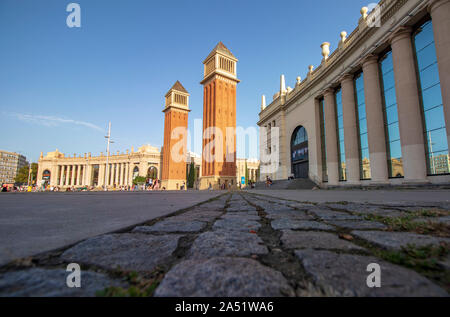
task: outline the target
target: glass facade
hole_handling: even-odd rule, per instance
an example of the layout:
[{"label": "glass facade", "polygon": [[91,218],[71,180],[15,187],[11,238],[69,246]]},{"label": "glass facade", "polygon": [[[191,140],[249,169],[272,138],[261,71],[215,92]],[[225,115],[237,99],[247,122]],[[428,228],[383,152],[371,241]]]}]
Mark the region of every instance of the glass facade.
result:
[{"label": "glass facade", "polygon": [[342,95],[342,91],[340,87],[335,93],[336,103],[337,127],[338,148],[339,170],[339,180],[344,182],[347,178],[346,171],[345,144],[344,146],[344,133],[343,114]]},{"label": "glass facade", "polygon": [[319,100],[319,104],[320,126],[321,147],[322,159],[322,169],[323,181],[328,181],[328,175],[327,162],[326,141],[325,134],[326,136],[324,113],[324,100],[323,98]]},{"label": "glass facade", "polygon": [[394,71],[393,66],[392,52],[390,51],[383,56],[380,61],[380,67],[381,79],[383,94],[383,108],[385,124],[386,138],[386,146],[388,162],[389,177],[404,177],[401,145],[399,127],[397,103],[395,87]]},{"label": "glass facade", "polygon": [[366,110],[364,90],[364,77],[363,73],[359,73],[355,79],[356,110],[356,112],[358,123],[359,145],[360,153],[360,177],[362,180],[371,178],[370,163],[370,159],[367,128]]},{"label": "glass facade", "polygon": [[439,75],[434,40],[432,22],[428,21],[420,27],[414,36],[414,43],[418,70],[420,94],[422,101],[424,125],[424,137],[426,146],[427,164],[428,174],[432,175],[445,174],[449,173],[449,156],[447,139]]}]

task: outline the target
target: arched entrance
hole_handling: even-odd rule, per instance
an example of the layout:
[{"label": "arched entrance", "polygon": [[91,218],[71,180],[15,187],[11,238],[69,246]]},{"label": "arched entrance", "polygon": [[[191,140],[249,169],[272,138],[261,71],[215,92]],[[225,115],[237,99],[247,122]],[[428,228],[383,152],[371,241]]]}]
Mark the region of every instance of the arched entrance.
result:
[{"label": "arched entrance", "polygon": [[49,185],[50,183],[51,176],[51,172],[48,170],[44,170],[42,175],[42,179],[44,184],[43,184],[45,187]]},{"label": "arched entrance", "polygon": [[309,170],[308,147],[308,137],[306,129],[302,126],[298,126],[294,131],[291,138],[291,151],[292,173],[295,178],[309,178]]},{"label": "arched entrance", "polygon": [[154,180],[158,178],[158,171],[156,167],[155,166],[151,166],[148,168],[147,175],[147,179],[151,179]]},{"label": "arched entrance", "polygon": [[136,165],[133,170],[133,175],[132,179],[134,180],[138,175],[139,177],[139,169]]}]

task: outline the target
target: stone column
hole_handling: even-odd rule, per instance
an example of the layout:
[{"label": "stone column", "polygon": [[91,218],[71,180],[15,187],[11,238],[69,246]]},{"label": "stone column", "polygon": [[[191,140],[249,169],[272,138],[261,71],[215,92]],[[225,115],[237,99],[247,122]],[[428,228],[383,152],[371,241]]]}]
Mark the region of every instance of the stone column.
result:
[{"label": "stone column", "polygon": [[[314,115],[315,113],[315,133],[316,137],[314,141],[315,141],[316,153],[316,174],[318,179],[315,181],[320,181],[318,182],[322,183],[324,179],[322,161],[322,151],[321,128],[320,105],[320,101],[317,97],[314,102],[315,102]],[[313,140],[309,140],[310,143]]]},{"label": "stone column", "polygon": [[53,186],[57,185],[58,175],[59,170],[59,166],[54,164],[53,164],[51,172],[50,181],[50,185]]},{"label": "stone column", "polygon": [[124,165],[123,163],[119,163],[120,169],[120,175],[119,184],[120,186],[124,185]]},{"label": "stone column", "polygon": [[86,182],[86,169],[87,165],[85,164],[83,164],[82,167],[82,172],[80,178],[81,176],[81,184],[82,186],[86,186],[87,185]]},{"label": "stone column", "polygon": [[111,170],[110,185],[113,186],[114,186],[115,180],[116,171],[115,168],[115,163],[111,163]]},{"label": "stone column", "polygon": [[129,174],[129,185],[132,186],[133,182],[133,173],[134,165],[130,163],[128,168]]},{"label": "stone column", "polygon": [[405,183],[422,183],[427,182],[426,177],[426,166],[425,149],[423,131],[424,131],[421,112],[422,112],[419,96],[419,92],[417,82],[416,66],[412,43],[412,29],[408,27],[400,27],[393,35],[390,40],[392,49],[395,84],[397,98],[400,134],[401,139],[403,163],[405,176]]},{"label": "stone column", "polygon": [[78,186],[81,185],[80,178],[81,172],[80,168],[81,170],[81,165],[77,165],[77,173],[76,184],[74,184]]},{"label": "stone column", "polygon": [[360,183],[360,160],[358,134],[356,115],[355,86],[354,88],[354,76],[350,74],[345,74],[341,81],[342,93],[343,116],[345,153],[346,157],[347,177],[347,184],[356,184]]},{"label": "stone column", "polygon": [[372,178],[372,183],[388,184],[388,170],[386,148],[385,124],[383,110],[382,95],[379,70],[378,56],[374,55],[370,55],[363,61],[364,87],[368,136],[368,141],[370,156],[371,180]]},{"label": "stone column", "polygon": [[69,181],[70,165],[68,165],[66,166],[65,177],[65,186],[69,186]]},{"label": "stone column", "polygon": [[99,164],[99,169],[98,184],[99,188],[101,186],[104,186],[105,176],[106,169],[105,164]]},{"label": "stone column", "polygon": [[115,182],[116,186],[119,185],[119,181],[120,169],[120,165],[121,164],[117,163],[115,165]]},{"label": "stone column", "polygon": [[64,166],[65,165],[60,165],[59,168],[60,166],[59,182],[59,186],[62,186],[63,184],[64,167]]},{"label": "stone column", "polygon": [[325,121],[327,157],[328,179],[328,185],[338,185],[339,181],[339,170],[338,163],[339,165],[338,152],[337,132],[336,117],[336,106],[335,95],[334,90],[330,88],[325,91],[324,96],[324,113]]},{"label": "stone column", "polygon": [[450,54],[449,56],[450,48],[450,0],[431,0],[428,9],[432,18],[436,51],[440,81],[446,127],[448,146],[450,149]]},{"label": "stone column", "polygon": [[281,173],[277,173],[279,174],[281,179],[287,179],[291,172],[291,156],[287,149],[291,146],[286,142],[290,142],[290,137],[285,136],[287,135],[286,126],[286,115],[284,110],[281,110],[280,121],[279,125],[277,124],[278,129],[279,127],[279,161],[281,164]]},{"label": "stone column", "polygon": [[127,187],[130,183],[129,182],[129,163],[127,163],[129,162],[125,163],[125,184]]},{"label": "stone column", "polygon": [[107,186],[109,185],[109,164],[102,164],[104,169],[104,172],[102,180],[102,185]]},{"label": "stone column", "polygon": [[71,170],[71,180],[70,185],[73,186],[75,185],[75,173],[76,165],[72,165]]}]

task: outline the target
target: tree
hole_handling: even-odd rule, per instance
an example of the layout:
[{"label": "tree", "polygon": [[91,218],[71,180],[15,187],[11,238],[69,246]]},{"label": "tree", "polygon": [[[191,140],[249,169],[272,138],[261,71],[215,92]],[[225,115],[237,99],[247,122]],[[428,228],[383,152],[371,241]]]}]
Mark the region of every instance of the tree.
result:
[{"label": "tree", "polygon": [[146,183],[146,177],[140,176],[136,176],[133,181],[133,183],[134,185]]},{"label": "tree", "polygon": [[[15,179],[15,183],[20,183],[25,184],[23,183],[28,183],[29,171],[29,165],[26,165],[19,169],[16,175]],[[37,175],[38,165],[37,163],[32,163],[31,166],[31,177],[30,182],[36,182]]]},{"label": "tree", "polygon": [[188,188],[193,188],[194,186],[195,179],[196,175],[195,163],[193,162],[190,163],[190,168],[189,170],[187,184]]}]

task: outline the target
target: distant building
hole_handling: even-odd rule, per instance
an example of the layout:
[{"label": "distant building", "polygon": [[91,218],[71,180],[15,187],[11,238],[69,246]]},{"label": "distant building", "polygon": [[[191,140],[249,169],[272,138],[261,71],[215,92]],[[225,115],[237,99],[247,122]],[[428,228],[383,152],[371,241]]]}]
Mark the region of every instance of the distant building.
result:
[{"label": "distant building", "polygon": [[0,184],[9,183],[14,183],[18,170],[24,166],[27,166],[28,164],[26,157],[20,154],[13,152],[4,151],[0,151]]},{"label": "distant building", "polygon": [[[177,190],[181,188],[187,189],[186,182],[186,163],[183,159],[184,153],[179,150],[186,149],[187,139],[183,132],[187,131],[188,124],[189,102],[189,94],[178,80],[175,83],[165,96],[164,121],[164,137],[162,173],[162,179],[161,186],[168,190]],[[179,142],[183,142],[183,147],[179,149]],[[178,130],[180,132],[176,136],[172,135]]]},{"label": "distant building", "polygon": [[[124,153],[119,152],[110,154],[108,162],[109,168],[106,167],[106,155],[102,153],[98,156],[92,156],[91,153],[80,155],[67,156],[57,150],[49,153],[45,156],[41,153],[38,165],[37,181],[38,185],[53,186],[58,186],[63,188],[84,186],[103,187],[106,181],[107,188],[111,189],[123,186],[131,186],[135,177],[139,176],[154,179],[161,179],[163,156],[159,149],[150,145],[143,145],[136,151],[132,148]],[[195,163],[196,175],[195,182],[202,176],[201,171],[202,160],[200,155],[192,152],[187,152],[185,167],[186,174],[181,182],[186,181],[189,174],[191,161]],[[257,172],[259,168],[259,160],[251,159],[247,161],[247,167],[249,170],[249,179],[256,180]],[[242,173],[238,172],[236,176],[240,180],[241,174],[245,177],[245,159],[237,159],[239,169]]]},{"label": "distant building", "polygon": [[443,154],[441,155],[435,156],[430,158],[431,162],[430,161],[432,175],[433,174],[446,174],[450,173],[450,162],[449,155],[447,154]]},{"label": "distant building", "polygon": [[[236,176],[238,183],[241,183],[241,187],[246,187],[242,183],[243,176],[246,182],[250,181],[255,182],[259,181],[258,176],[259,171],[260,161],[256,159],[248,159],[238,158],[236,161],[236,168],[237,174]],[[248,179],[245,179],[246,175],[246,169],[245,171],[246,166],[248,171],[248,176],[247,174]]]},{"label": "distant building", "polygon": [[200,180],[200,189],[219,188],[224,184],[227,188],[236,186],[236,135],[227,131],[236,128],[236,87],[239,82],[237,75],[237,59],[225,46],[221,41],[213,50],[204,61],[204,77],[201,82],[204,91],[203,124],[204,141],[202,146],[203,150],[203,157],[206,158],[202,163],[202,177]]},{"label": "distant building", "polygon": [[108,168],[106,162],[106,156],[102,153],[98,156],[91,156],[91,153],[78,156],[67,156],[57,150],[49,153],[45,156],[41,153],[37,174],[38,184],[42,186],[42,180],[45,185],[60,186],[58,187],[85,186],[102,187],[106,184],[107,188],[116,188],[120,186],[131,186],[134,178],[140,176],[154,179],[161,178],[160,169],[162,158],[159,149],[150,145],[143,145],[135,152],[133,148],[125,153],[118,152],[115,154],[111,153],[108,160]]}]

